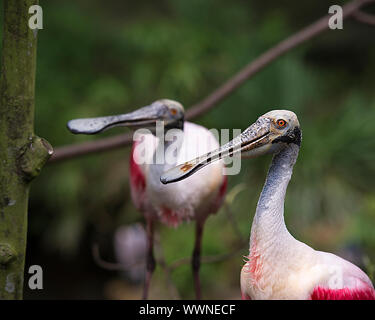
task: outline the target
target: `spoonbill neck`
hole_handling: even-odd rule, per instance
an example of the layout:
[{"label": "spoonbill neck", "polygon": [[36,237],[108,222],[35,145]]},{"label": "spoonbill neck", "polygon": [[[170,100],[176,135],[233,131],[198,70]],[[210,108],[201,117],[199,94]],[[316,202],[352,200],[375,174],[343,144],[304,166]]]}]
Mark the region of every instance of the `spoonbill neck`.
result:
[{"label": "spoonbill neck", "polygon": [[257,205],[256,212],[252,225],[250,241],[250,255],[256,251],[261,251],[265,254],[273,254],[277,251],[288,251],[292,242],[297,242],[289,232],[285,224],[284,217],[284,203],[287,187],[291,178],[294,165],[297,159],[300,147],[295,144],[291,143],[284,148],[279,152],[273,156],[272,163],[268,172],[265,184],[262,191]]}]

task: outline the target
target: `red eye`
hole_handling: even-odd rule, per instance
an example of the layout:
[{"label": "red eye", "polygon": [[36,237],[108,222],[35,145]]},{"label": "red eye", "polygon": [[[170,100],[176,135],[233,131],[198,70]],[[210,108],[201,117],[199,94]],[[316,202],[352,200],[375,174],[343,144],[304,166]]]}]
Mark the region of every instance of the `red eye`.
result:
[{"label": "red eye", "polygon": [[280,127],[284,127],[286,125],[286,121],[281,119],[277,120],[277,125]]},{"label": "red eye", "polygon": [[171,109],[170,112],[172,115],[176,115],[177,114],[177,110],[175,109]]}]

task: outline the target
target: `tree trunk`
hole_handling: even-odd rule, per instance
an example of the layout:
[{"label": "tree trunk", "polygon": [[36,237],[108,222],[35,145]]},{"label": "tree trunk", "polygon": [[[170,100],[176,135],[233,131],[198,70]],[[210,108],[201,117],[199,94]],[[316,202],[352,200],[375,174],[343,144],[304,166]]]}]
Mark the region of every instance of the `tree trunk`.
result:
[{"label": "tree trunk", "polygon": [[27,218],[29,185],[31,180],[38,175],[42,167],[53,152],[51,146],[44,140],[34,135],[34,97],[35,81],[37,34],[36,30],[31,30],[28,25],[28,21],[31,16],[28,11],[30,6],[38,4],[38,0],[4,0],[3,45],[1,64],[0,93],[0,299],[22,299],[27,230]]}]

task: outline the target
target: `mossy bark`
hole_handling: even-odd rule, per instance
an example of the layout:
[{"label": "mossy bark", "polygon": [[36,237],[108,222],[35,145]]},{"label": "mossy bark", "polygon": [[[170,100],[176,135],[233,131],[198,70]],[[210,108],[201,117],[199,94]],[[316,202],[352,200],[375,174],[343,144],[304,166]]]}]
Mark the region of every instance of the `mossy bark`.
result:
[{"label": "mossy bark", "polygon": [[0,94],[0,299],[22,299],[27,230],[27,220],[29,185],[31,180],[39,173],[41,168],[52,153],[52,149],[48,143],[39,137],[34,136],[34,100],[37,38],[37,31],[29,29],[28,22],[30,15],[28,11],[30,6],[38,4],[38,0],[3,0],[4,4],[3,39],[3,47],[1,61]]}]

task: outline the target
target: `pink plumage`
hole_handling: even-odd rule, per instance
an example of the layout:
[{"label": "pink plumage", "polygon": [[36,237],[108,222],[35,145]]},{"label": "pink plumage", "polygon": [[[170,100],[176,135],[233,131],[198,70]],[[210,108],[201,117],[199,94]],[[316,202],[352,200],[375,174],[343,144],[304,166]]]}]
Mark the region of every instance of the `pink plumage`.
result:
[{"label": "pink plumage", "polygon": [[134,150],[138,142],[134,142],[132,148],[132,150],[130,155],[130,159],[129,170],[130,180],[131,194],[133,202],[138,210],[141,208],[145,193],[146,186],[146,182],[144,174],[142,171],[141,167],[137,164],[134,158]]},{"label": "pink plumage", "polygon": [[366,287],[361,289],[349,289],[351,288],[334,289],[326,288],[318,286],[313,291],[311,295],[311,300],[375,300],[375,293],[374,289],[370,287]]}]

